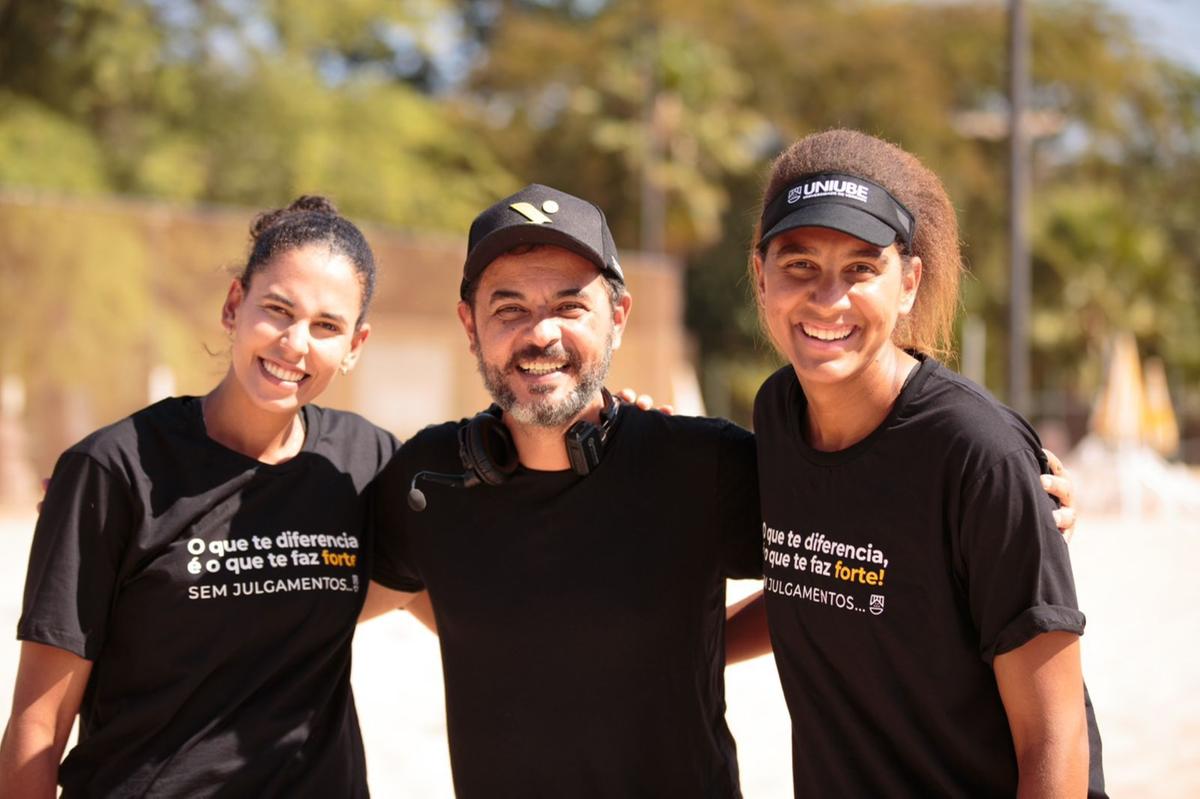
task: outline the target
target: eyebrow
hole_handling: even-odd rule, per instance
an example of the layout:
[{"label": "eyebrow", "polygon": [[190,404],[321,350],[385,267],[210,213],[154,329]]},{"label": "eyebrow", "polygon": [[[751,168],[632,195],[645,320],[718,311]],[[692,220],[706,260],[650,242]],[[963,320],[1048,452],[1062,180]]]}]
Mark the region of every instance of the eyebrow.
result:
[{"label": "eyebrow", "polygon": [[[525,295],[519,291],[504,289],[497,289],[493,291],[488,300],[490,304],[509,299],[518,300],[525,300]],[[573,287],[561,290],[554,295],[554,299],[560,299],[566,297],[575,297],[582,296],[584,292],[583,287]]]},{"label": "eyebrow", "polygon": [[[817,251],[802,244],[786,243],[781,245],[776,252],[776,256],[791,255],[816,255]],[[868,244],[850,251],[849,255],[854,258],[862,258],[879,259],[884,249]]]},{"label": "eyebrow", "polygon": [[[291,309],[295,309],[295,303],[288,298],[275,292],[266,292],[262,298],[277,302]],[[336,322],[342,325],[347,324],[347,320],[339,314],[328,312],[319,312],[316,317],[323,319]]]}]

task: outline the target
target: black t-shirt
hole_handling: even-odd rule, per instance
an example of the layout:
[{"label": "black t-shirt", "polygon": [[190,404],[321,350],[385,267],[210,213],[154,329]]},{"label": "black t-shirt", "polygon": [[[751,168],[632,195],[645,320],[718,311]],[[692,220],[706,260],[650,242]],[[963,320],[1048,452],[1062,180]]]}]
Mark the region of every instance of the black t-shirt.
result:
[{"label": "black t-shirt", "polygon": [[365,489],[396,449],[395,439],[356,415],[306,406],[304,450],[286,463],[268,466],[226,448],[206,437],[198,398],[175,398],[158,403],[92,435],[66,452],[57,464],[35,532],[18,637],[67,650],[94,662],[81,707],[79,742],[59,768],[65,796],[240,797],[361,797],[367,795],[363,750],[350,685],[351,639],[367,583]]},{"label": "black t-shirt", "polygon": [[460,489],[424,484],[428,508],[417,514],[404,501],[414,471],[461,472],[454,422],[427,429],[408,442],[378,480],[375,579],[392,588],[411,591],[427,588],[436,614],[443,658],[450,751],[456,793],[462,799],[516,797],[739,797],[734,745],[724,720],[723,625],[726,577],[758,576],[761,569],[754,445],[750,434],[726,421],[668,416],[624,406],[616,419],[599,466],[588,476],[521,469],[504,485]]},{"label": "black t-shirt", "polygon": [[[792,369],[786,366],[766,381],[754,404],[759,464],[766,602],[774,650],[793,725],[793,768],[796,796],[1013,796],[1017,785],[1016,759],[991,660],[1047,631],[1083,632],[1066,546],[1052,519],[1053,503],[1038,481],[1044,459],[1034,430],[981,389],[929,359],[921,359],[884,422],[863,440],[840,452],[818,452],[804,441],[805,398]],[[1089,705],[1094,789],[1103,794],[1097,734]]]}]

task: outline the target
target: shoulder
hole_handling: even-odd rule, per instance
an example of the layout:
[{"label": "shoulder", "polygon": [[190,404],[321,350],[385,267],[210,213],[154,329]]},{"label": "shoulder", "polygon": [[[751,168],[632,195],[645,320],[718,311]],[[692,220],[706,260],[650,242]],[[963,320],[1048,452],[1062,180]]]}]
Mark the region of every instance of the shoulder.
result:
[{"label": "shoulder", "polygon": [[758,397],[786,396],[797,381],[794,370],[790,364],[785,364],[778,369],[765,379],[757,394]]},{"label": "shoulder", "polygon": [[793,367],[785,364],[769,376],[760,387],[754,401],[754,423],[756,429],[763,429],[763,425],[788,416],[787,406],[794,401],[800,389]]},{"label": "shoulder", "polygon": [[1018,451],[1032,451],[1041,462],[1041,443],[1034,428],[1020,415],[997,400],[984,388],[938,364],[934,364],[905,415],[925,429],[930,437],[930,442],[979,460],[979,465],[985,467]]},{"label": "shoulder", "polygon": [[353,446],[371,445],[391,456],[399,447],[399,441],[392,433],[372,423],[357,413],[314,405],[309,405],[304,407],[306,415],[317,421],[322,438]]},{"label": "shoulder", "polygon": [[401,451],[405,457],[436,455],[452,450],[457,454],[459,429],[470,422],[469,418],[455,421],[447,421],[428,425],[420,430],[402,446]]},{"label": "shoulder", "polygon": [[667,446],[688,451],[711,449],[716,450],[731,447],[753,449],[754,443],[753,434],[729,420],[717,417],[670,415],[651,410],[644,410],[631,406],[623,406],[620,435],[634,438],[643,443],[653,443],[656,447]]},{"label": "shoulder", "polygon": [[170,448],[180,435],[187,435],[194,424],[192,416],[198,418],[198,410],[191,405],[199,400],[194,397],[171,397],[143,408],[128,416],[92,432],[67,450],[63,456],[84,457],[111,471],[121,470],[131,462],[144,458],[148,449]]},{"label": "shoulder", "polygon": [[[618,433],[617,473],[637,487],[644,485],[645,475],[654,475],[656,488],[660,488],[675,501],[688,502],[704,521],[715,529],[740,530],[747,525],[756,530],[760,513],[757,472],[758,457],[755,438],[751,432],[724,418],[667,415],[631,407]],[[748,563],[757,563],[758,554],[749,558]]]},{"label": "shoulder", "polygon": [[462,472],[462,467],[458,449],[458,431],[468,420],[464,419],[457,421],[447,421],[426,426],[404,442],[399,448],[397,455],[383,472],[383,476],[388,479],[410,479],[412,473],[423,470],[453,473]]},{"label": "shoulder", "polygon": [[655,410],[644,410],[631,405],[623,405],[620,413],[627,420],[631,427],[642,432],[658,432],[665,435],[704,438],[719,438],[726,435],[741,433],[749,436],[749,432],[727,419],[719,417],[695,416],[663,413]]},{"label": "shoulder", "polygon": [[46,502],[68,506],[72,495],[81,496],[80,492],[95,491],[120,493],[132,498],[151,474],[175,474],[181,463],[191,463],[187,442],[203,435],[197,397],[176,397],[162,400],[94,431],[62,453],[56,462],[47,492]]}]

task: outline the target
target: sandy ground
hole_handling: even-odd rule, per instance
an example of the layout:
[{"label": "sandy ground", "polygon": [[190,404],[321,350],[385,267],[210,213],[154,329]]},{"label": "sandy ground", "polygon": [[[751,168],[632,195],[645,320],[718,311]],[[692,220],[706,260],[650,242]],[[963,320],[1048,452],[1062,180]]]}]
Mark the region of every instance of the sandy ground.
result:
[{"label": "sandy ground", "polygon": [[[1200,696],[1193,690],[1200,651],[1196,619],[1200,606],[1200,586],[1195,577],[1200,558],[1200,520],[1086,518],[1071,546],[1081,601],[1090,621],[1083,643],[1085,673],[1101,725],[1110,793],[1114,796],[1148,799],[1200,796]],[[354,679],[367,749],[372,789],[376,796],[424,799],[452,797],[436,639],[404,614],[396,614],[364,624],[356,639]],[[787,717],[771,660],[764,659],[730,668],[727,673],[728,719],[738,743],[746,799],[785,799],[791,796]],[[0,626],[15,630],[31,520],[0,518]],[[6,635],[0,647],[0,692],[8,696],[17,656],[17,643]],[[754,586],[742,582],[731,586],[731,598],[742,595]]]}]

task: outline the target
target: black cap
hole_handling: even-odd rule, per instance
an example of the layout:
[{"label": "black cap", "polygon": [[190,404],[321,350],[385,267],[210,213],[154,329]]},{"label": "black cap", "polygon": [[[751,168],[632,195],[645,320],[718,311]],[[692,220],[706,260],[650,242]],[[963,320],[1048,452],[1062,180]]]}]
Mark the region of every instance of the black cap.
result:
[{"label": "black cap", "polygon": [[788,230],[809,226],[831,228],[848,234],[879,247],[886,247],[898,239],[910,246],[915,231],[916,217],[880,185],[860,177],[841,173],[821,173],[807,176],[783,190],[768,203],[762,214],[760,247],[764,247],[771,238]]},{"label": "black cap", "polygon": [[624,284],[624,275],[617,258],[616,248],[603,212],[595,204],[553,188],[538,184],[531,184],[480,213],[471,225],[460,294],[465,300],[468,288],[492,261],[514,247],[524,244],[550,244],[569,250],[594,263],[602,274]]}]

